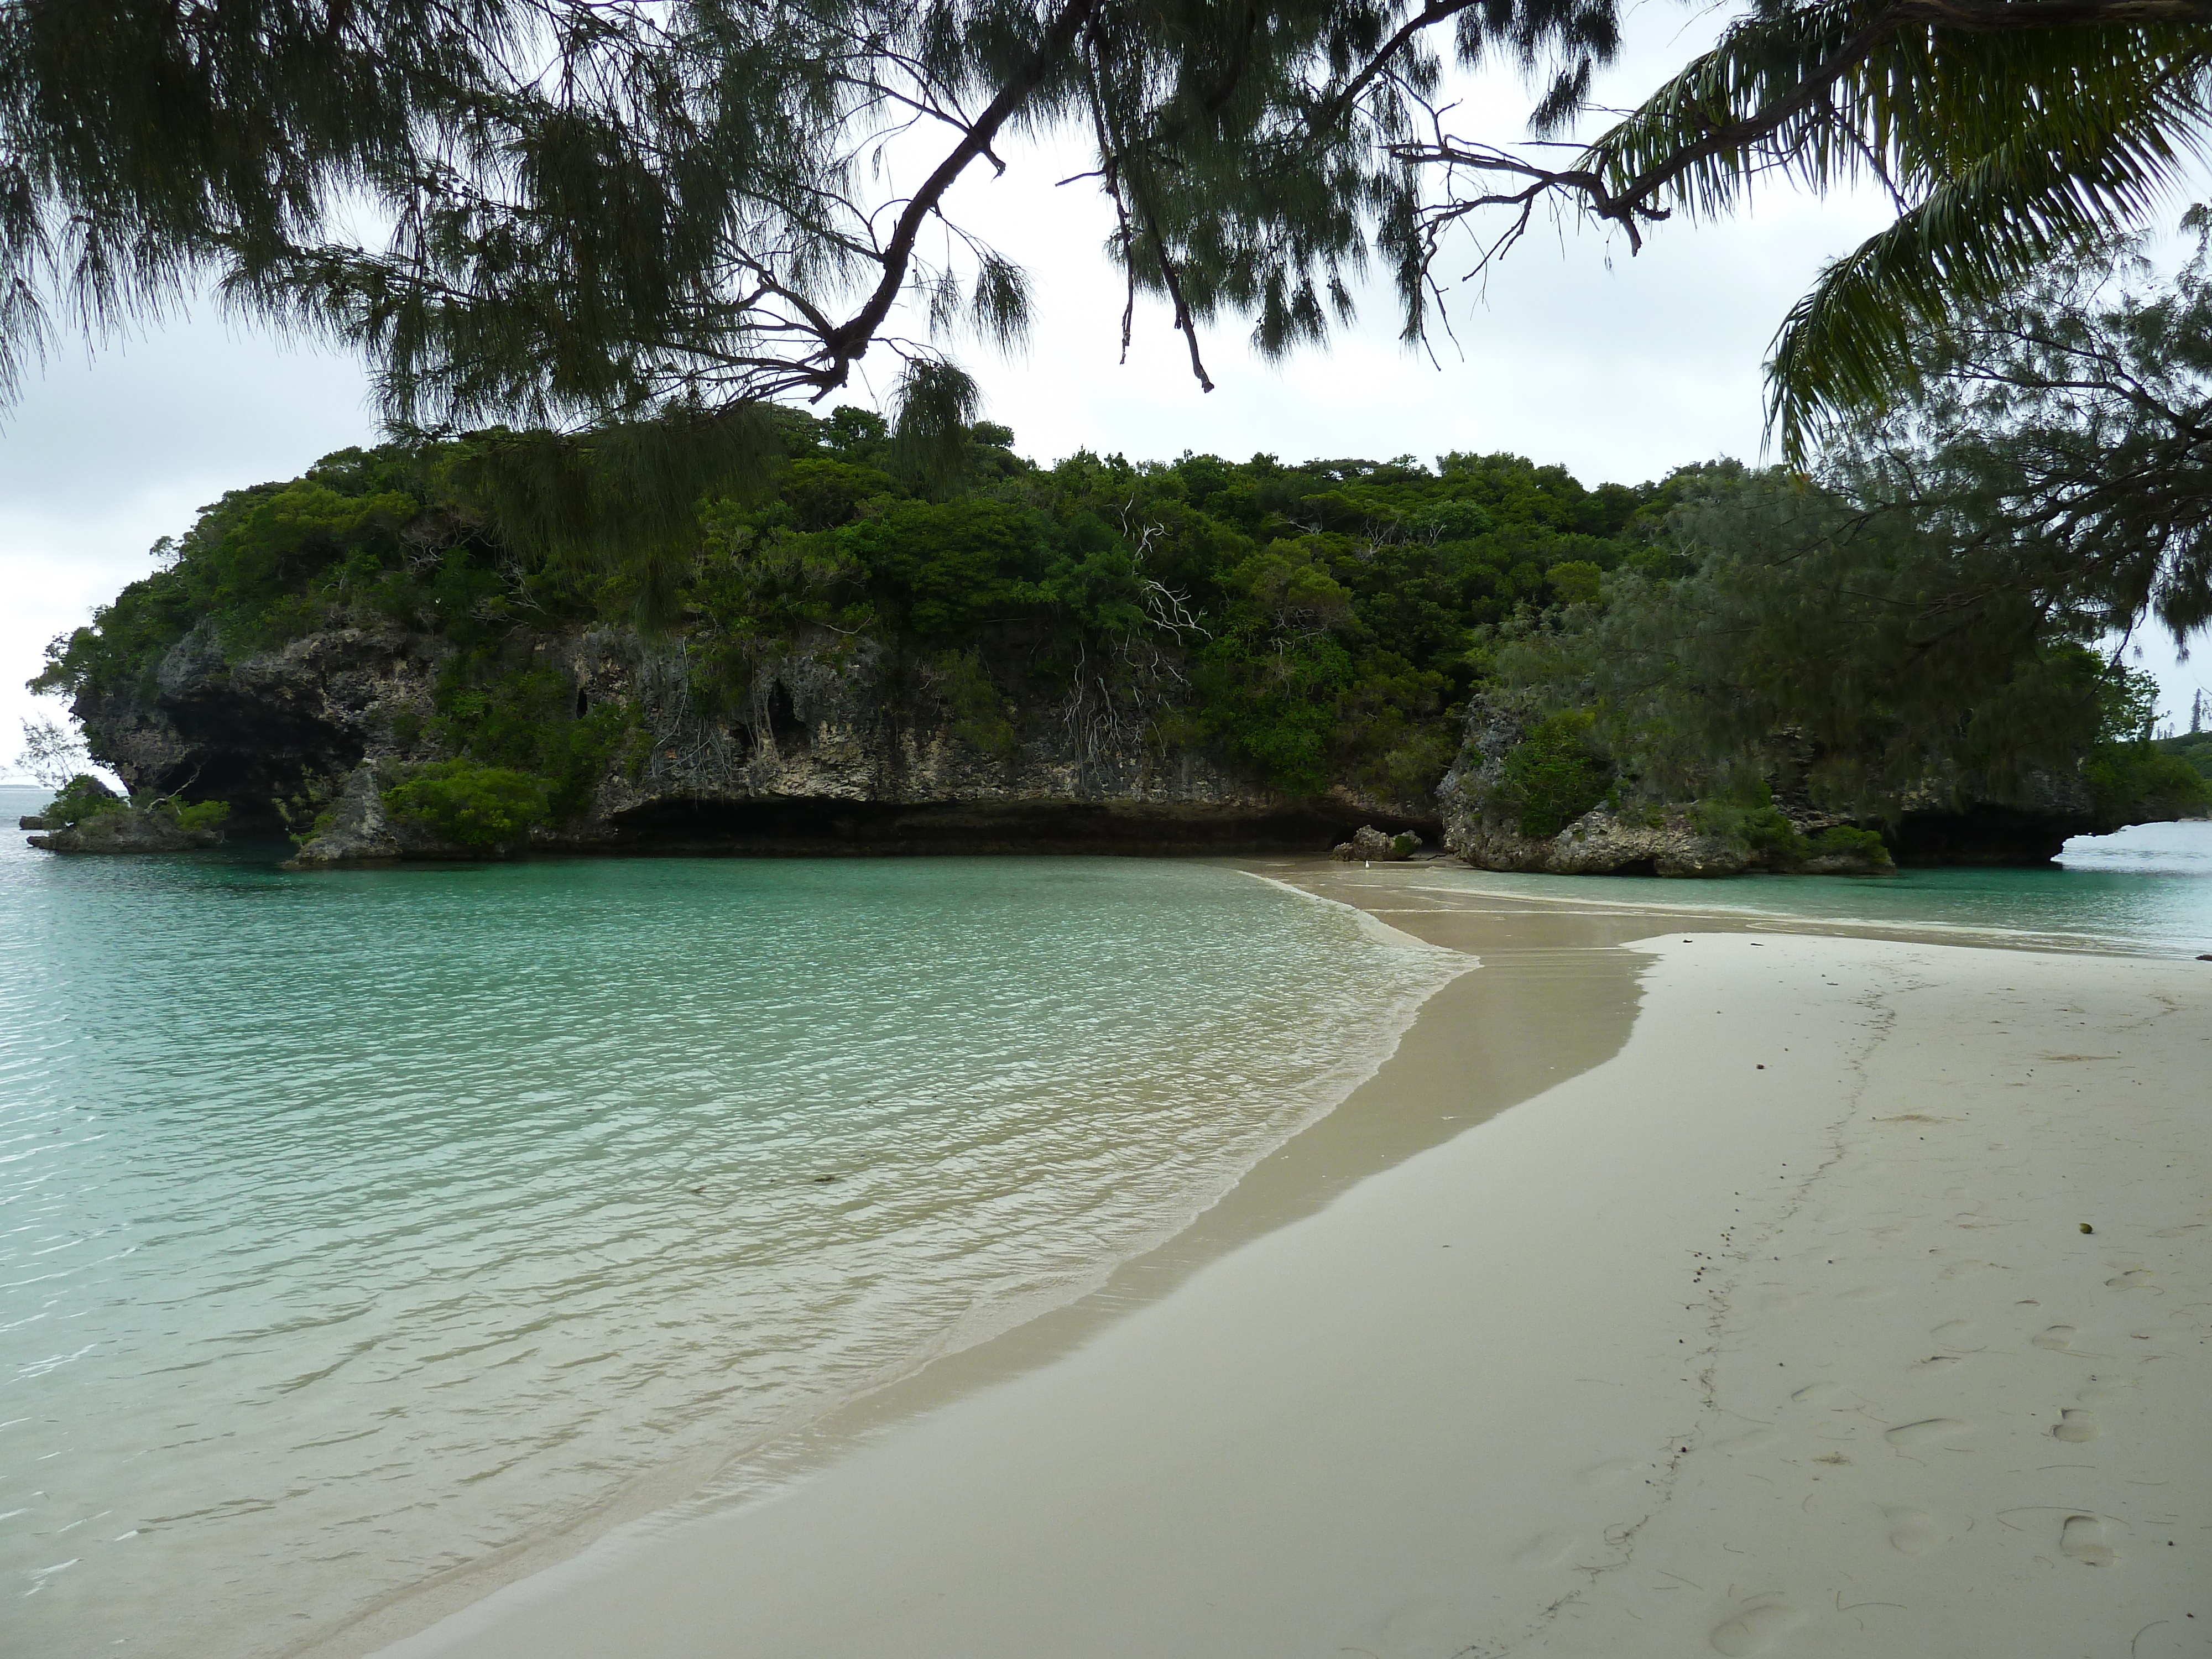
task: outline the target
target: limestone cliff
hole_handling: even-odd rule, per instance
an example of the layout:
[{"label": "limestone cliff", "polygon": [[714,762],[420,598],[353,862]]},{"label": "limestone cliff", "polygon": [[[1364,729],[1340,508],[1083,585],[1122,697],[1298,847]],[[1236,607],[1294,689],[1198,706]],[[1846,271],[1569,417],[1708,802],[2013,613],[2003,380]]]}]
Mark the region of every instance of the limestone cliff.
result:
[{"label": "limestone cliff", "polygon": [[[999,707],[979,731],[939,667],[893,654],[874,640],[817,629],[763,655],[741,697],[704,707],[682,645],[655,646],[628,629],[513,637],[507,653],[522,666],[556,675],[574,719],[619,708],[626,723],[580,810],[499,852],[1229,851],[1273,847],[1324,849],[1364,822],[1436,833],[1432,803],[1377,800],[1346,789],[1309,799],[1282,794],[1205,748],[1162,744],[1138,711],[1082,686],[1052,707]],[[136,790],[171,788],[196,777],[196,793],[233,801],[234,831],[295,830],[301,866],[456,856],[467,850],[387,809],[386,793],[441,751],[435,738],[439,678],[454,648],[441,636],[394,629],[331,629],[234,661],[204,624],[168,650],[155,672],[127,692],[78,705],[94,749]]]},{"label": "limestone cliff", "polygon": [[[1815,874],[1881,875],[1898,865],[2035,866],[2050,862],[2072,836],[2109,834],[2128,823],[2180,817],[2181,805],[2154,800],[2136,802],[2124,813],[2100,803],[2085,776],[2034,772],[2000,799],[1972,781],[1934,780],[1911,794],[1891,819],[1864,823],[1815,807],[1796,781],[1805,769],[1787,743],[1778,741],[1774,806],[1780,833],[1764,841],[1716,832],[1708,817],[1688,804],[1632,798],[1590,805],[1551,836],[1523,835],[1505,799],[1505,763],[1528,732],[1529,721],[1509,700],[1476,697],[1470,705],[1462,749],[1437,791],[1445,846],[1465,862],[1484,869],[1554,874],[1651,874],[1700,878],[1768,871]],[[1829,831],[1877,830],[1887,845],[1886,854],[1866,841]]]},{"label": "limestone cliff", "polygon": [[[1000,705],[979,723],[939,665],[894,653],[875,640],[820,629],[776,646],[755,664],[742,696],[708,707],[682,643],[653,644],[628,628],[511,636],[510,666],[552,676],[570,719],[621,710],[621,734],[572,811],[502,847],[465,847],[386,805],[389,792],[445,753],[436,738],[440,680],[456,648],[441,635],[395,628],[332,628],[234,659],[203,623],[130,688],[77,703],[94,749],[141,795],[181,789],[234,804],[234,834],[293,832],[301,867],[538,851],[719,853],[1326,850],[1365,823],[1425,836],[1474,866],[1499,871],[1717,876],[1759,870],[1877,874],[1892,866],[1877,848],[1761,845],[1717,832],[1686,805],[1635,800],[1590,806],[1551,836],[1528,836],[1498,803],[1500,771],[1526,732],[1511,708],[1477,697],[1459,757],[1431,801],[1377,799],[1342,787],[1316,797],[1286,796],[1205,747],[1163,744],[1144,711],[1082,685],[1051,706]],[[2119,828],[2081,777],[2032,779],[2027,798],[2000,801],[1930,788],[1883,830],[1899,863],[2041,864],[2070,836]],[[1851,826],[1784,791],[1776,802],[1797,838]]]}]

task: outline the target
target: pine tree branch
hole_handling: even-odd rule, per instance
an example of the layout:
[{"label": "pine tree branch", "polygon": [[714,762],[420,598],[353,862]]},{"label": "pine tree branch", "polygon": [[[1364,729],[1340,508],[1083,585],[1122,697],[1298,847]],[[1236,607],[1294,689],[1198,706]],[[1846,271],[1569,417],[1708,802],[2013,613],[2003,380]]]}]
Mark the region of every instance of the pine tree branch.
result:
[{"label": "pine tree branch", "polygon": [[823,339],[828,362],[818,373],[823,392],[844,384],[852,362],[860,358],[890,311],[904,283],[920,230],[947,191],[970,163],[988,155],[996,137],[1065,59],[1101,0],[1070,0],[1048,27],[1036,50],[969,126],[964,137],[942,160],[903,209],[880,256],[883,274],[875,289],[859,311]]},{"label": "pine tree branch", "polygon": [[1308,131],[1317,134],[1336,126],[1372,82],[1387,71],[1396,58],[1421,33],[1462,13],[1477,3],[1480,0],[1428,0],[1422,10],[1406,21],[1340,88],[1326,94],[1306,118]]}]

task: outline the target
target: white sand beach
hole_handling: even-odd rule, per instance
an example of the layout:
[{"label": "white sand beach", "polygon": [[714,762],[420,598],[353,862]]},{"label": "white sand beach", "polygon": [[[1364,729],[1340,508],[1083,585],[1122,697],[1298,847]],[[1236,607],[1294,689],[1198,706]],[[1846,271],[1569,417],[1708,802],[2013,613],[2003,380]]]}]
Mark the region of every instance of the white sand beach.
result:
[{"label": "white sand beach", "polygon": [[[712,1518],[633,1525],[392,1642],[428,1604],[361,1626],[345,1647],[402,1659],[1292,1659],[1292,1656],[1743,1655],[2158,1658],[2212,1652],[2212,965],[1765,931],[1572,906],[1512,913],[1425,890],[1417,870],[1342,876],[1309,866],[1297,878],[1431,940],[1483,951],[1486,965],[1433,998],[1383,1071],[1306,1137],[1307,1194],[1284,1224],[1116,1277],[1079,1321],[1010,1335],[872,1406],[872,1419],[772,1495]],[[1523,988],[1556,983],[1560,1025],[1586,1011],[1587,1054],[1492,998],[1517,951]],[[1572,988],[1642,974],[1641,1004],[1603,1002]],[[1525,1076],[1494,1118],[1498,1071],[1559,1066],[1559,1082]],[[1360,1124],[1395,1121],[1400,1142],[1360,1163]]]}]

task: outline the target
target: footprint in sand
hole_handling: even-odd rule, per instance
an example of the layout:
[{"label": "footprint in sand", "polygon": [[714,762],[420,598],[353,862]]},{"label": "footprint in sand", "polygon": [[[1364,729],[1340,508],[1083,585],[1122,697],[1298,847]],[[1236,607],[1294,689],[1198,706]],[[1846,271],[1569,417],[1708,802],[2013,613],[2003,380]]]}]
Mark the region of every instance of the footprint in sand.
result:
[{"label": "footprint in sand", "polygon": [[1897,1551],[1911,1556],[1930,1553],[1949,1540],[1947,1534],[1929,1512],[1909,1506],[1887,1506],[1883,1512],[1890,1528],[1889,1541]]},{"label": "footprint in sand", "polygon": [[2124,1291],[2147,1291],[2155,1288],[2156,1276],[2148,1270],[2135,1269],[2126,1271],[2105,1281],[2106,1287]]},{"label": "footprint in sand", "polygon": [[2095,1412],[2087,1409],[2066,1408],[2062,1411],[2060,1419],[2051,1430],[2051,1436],[2064,1442],[2072,1443],[2087,1442],[2098,1437],[2100,1431]]},{"label": "footprint in sand", "polygon": [[2106,1540],[2106,1529],[2101,1520],[2093,1516],[2077,1514],[2068,1516],[2063,1523],[2059,1549],[2066,1557],[2087,1565],[2097,1567],[2111,1566],[2117,1563],[2117,1553]]},{"label": "footprint in sand", "polygon": [[1517,1567],[1534,1570],[1554,1567],[1562,1564],[1574,1551],[1576,1540],[1573,1534],[1546,1531],[1529,1540],[1513,1558],[1513,1564]]},{"label": "footprint in sand", "polygon": [[1942,1280],[1953,1280],[1985,1272],[2000,1270],[1998,1265],[1983,1261],[1961,1261],[1947,1267],[1937,1277]]},{"label": "footprint in sand", "polygon": [[1948,1346],[1955,1347],[1964,1346],[1977,1339],[1979,1334],[1978,1329],[1971,1322],[1962,1319],[1954,1319],[1934,1328],[1929,1334]]},{"label": "footprint in sand", "polygon": [[1717,1626],[1711,1633],[1710,1644],[1716,1651],[1731,1659],[1766,1652],[1776,1640],[1802,1621],[1799,1615],[1780,1597],[1761,1599]]},{"label": "footprint in sand", "polygon": [[1969,1433],[1969,1425],[1963,1421],[1944,1418],[1934,1418],[1893,1427],[1886,1431],[1885,1437],[1893,1446],[1904,1449],[1911,1449],[1941,1443]]},{"label": "footprint in sand", "polygon": [[2032,1336],[2030,1340],[2032,1346],[2056,1352],[2070,1352],[2077,1328],[2066,1324],[2057,1324]]}]

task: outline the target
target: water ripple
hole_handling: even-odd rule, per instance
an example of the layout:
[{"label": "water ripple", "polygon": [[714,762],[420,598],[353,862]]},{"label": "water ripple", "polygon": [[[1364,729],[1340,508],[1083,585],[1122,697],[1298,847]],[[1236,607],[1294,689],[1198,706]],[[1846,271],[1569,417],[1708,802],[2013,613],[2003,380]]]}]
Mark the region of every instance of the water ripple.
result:
[{"label": "water ripple", "polygon": [[1091,1282],[1105,1263],[1163,1236],[1314,1111],[1440,970],[1433,958],[1374,944],[1344,917],[1208,866],[1099,860],[579,863],[293,878],[240,856],[102,861],[46,860],[9,846],[0,856],[0,1631],[10,1650],[55,1655],[275,1652],[386,1595],[556,1527],[662,1470],[713,1461]]}]

